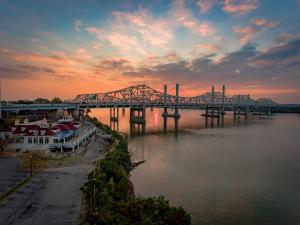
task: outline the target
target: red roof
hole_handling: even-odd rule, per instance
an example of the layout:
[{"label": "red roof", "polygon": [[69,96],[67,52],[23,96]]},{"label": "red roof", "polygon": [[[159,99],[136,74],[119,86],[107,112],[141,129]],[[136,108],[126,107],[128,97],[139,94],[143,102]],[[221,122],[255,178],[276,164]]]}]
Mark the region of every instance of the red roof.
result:
[{"label": "red roof", "polygon": [[30,130],[24,135],[27,136],[52,136],[56,134],[55,132],[50,129],[46,128],[39,128],[35,130]]},{"label": "red roof", "polygon": [[46,128],[41,128],[40,126],[36,125],[16,125],[11,128],[11,130],[13,133],[14,134],[23,134],[26,136],[51,136],[55,135],[60,132],[67,131],[73,131],[79,129],[71,123],[67,123],[65,124],[59,124],[56,126],[54,126]]},{"label": "red roof", "polygon": [[59,127],[61,131],[68,131],[77,130],[77,127],[73,126],[75,125],[69,124],[58,124],[57,127]]},{"label": "red roof", "polygon": [[30,130],[35,130],[39,128],[39,126],[37,125],[16,125],[11,127],[11,132],[12,130],[13,134],[25,134]]}]

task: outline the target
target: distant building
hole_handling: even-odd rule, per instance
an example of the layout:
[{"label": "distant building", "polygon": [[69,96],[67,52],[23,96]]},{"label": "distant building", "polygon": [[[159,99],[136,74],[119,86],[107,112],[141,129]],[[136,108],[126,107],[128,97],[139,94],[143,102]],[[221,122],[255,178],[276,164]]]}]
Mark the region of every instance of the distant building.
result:
[{"label": "distant building", "polygon": [[64,113],[64,117],[57,122],[48,123],[46,119],[29,123],[25,118],[24,123],[20,124],[20,121],[17,120],[14,126],[13,125],[9,131],[7,131],[6,136],[14,140],[8,147],[9,149],[22,151],[29,150],[45,150],[46,152],[57,151],[61,152],[70,151],[74,151],[81,146],[88,142],[96,133],[97,129],[89,123],[83,124],[79,122],[74,121],[71,115]]}]

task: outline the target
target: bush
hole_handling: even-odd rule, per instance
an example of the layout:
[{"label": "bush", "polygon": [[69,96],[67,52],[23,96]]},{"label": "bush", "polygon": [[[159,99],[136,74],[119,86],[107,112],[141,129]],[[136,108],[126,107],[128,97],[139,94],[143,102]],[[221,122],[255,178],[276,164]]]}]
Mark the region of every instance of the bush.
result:
[{"label": "bush", "polygon": [[134,188],[130,180],[130,172],[133,167],[128,150],[128,146],[123,137],[119,133],[115,133],[106,125],[104,125],[95,118],[90,119],[97,126],[105,131],[108,130],[110,134],[114,134],[118,141],[114,151],[108,152],[104,158],[100,161],[100,165],[88,175],[88,179],[81,189],[84,195],[86,205],[84,218],[81,224],[114,225],[187,225],[191,224],[191,216],[181,207],[176,207],[170,206],[168,201],[162,196],[150,198],[138,197],[134,197]]}]

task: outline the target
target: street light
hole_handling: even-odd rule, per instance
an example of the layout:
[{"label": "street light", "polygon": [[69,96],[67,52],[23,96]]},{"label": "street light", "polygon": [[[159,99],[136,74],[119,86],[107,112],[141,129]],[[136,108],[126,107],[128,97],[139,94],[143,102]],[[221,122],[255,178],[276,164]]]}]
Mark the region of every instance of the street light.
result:
[{"label": "street light", "polygon": [[30,158],[30,175],[32,178],[33,172],[33,157],[31,153]]}]

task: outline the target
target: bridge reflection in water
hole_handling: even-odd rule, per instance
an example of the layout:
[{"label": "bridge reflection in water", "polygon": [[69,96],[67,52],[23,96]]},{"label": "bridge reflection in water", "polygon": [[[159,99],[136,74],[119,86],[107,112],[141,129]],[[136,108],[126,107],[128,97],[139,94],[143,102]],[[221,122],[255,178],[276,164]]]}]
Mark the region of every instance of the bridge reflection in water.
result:
[{"label": "bridge reflection in water", "polygon": [[[103,122],[109,125],[112,129],[127,133],[132,137],[145,135],[146,134],[158,134],[162,133],[167,134],[173,134],[176,136],[179,132],[183,132],[187,129],[221,128],[230,126],[241,125],[251,121],[252,116],[245,117],[242,115],[236,115],[235,117],[233,112],[229,112],[219,117],[205,117],[200,115],[206,111],[202,110],[180,110],[181,117],[172,117],[162,116],[164,109],[133,109],[127,108],[115,109],[111,109],[92,109],[90,115],[91,117],[95,116]],[[170,109],[169,113],[173,114],[176,110]]]}]

